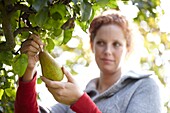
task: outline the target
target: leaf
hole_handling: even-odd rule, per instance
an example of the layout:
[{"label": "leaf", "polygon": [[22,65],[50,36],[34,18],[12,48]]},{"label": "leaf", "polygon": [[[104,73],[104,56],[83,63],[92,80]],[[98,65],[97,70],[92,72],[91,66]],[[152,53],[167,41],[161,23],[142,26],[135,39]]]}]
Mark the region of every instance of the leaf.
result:
[{"label": "leaf", "polygon": [[34,20],[35,18],[35,22],[38,26],[43,27],[43,26],[47,21],[49,19],[48,14],[49,11],[47,7],[44,7],[43,9],[36,14]]},{"label": "leaf", "polygon": [[97,4],[102,4],[100,5],[104,4],[103,5],[107,4],[110,0],[96,0]]},{"label": "leaf", "polygon": [[6,93],[8,97],[15,97],[16,93],[16,90],[10,87],[10,88],[5,89],[5,93]]},{"label": "leaf", "polygon": [[47,3],[48,0],[34,0],[34,2],[32,1],[29,2],[33,2],[32,6],[37,12],[41,10],[43,10],[41,9],[45,6],[48,6]]},{"label": "leaf", "polygon": [[41,84],[42,82],[41,78],[38,78],[37,80],[37,84]]},{"label": "leaf", "polygon": [[3,51],[1,52],[0,53],[0,61],[5,64],[10,65],[11,65],[13,57],[12,53],[9,51]]},{"label": "leaf", "polygon": [[19,54],[21,55],[16,55],[14,59],[13,64],[12,66],[15,73],[19,75],[19,77],[22,77],[27,67],[28,63],[28,56],[25,54]]},{"label": "leaf", "polygon": [[109,1],[110,2],[106,4],[107,6],[113,9],[117,9],[118,8],[117,1],[111,0]]},{"label": "leaf", "polygon": [[35,0],[27,0],[27,1],[29,4],[33,4]]},{"label": "leaf", "polygon": [[86,31],[88,27],[88,26],[87,22],[84,22],[76,21],[77,23],[81,28],[84,32],[88,32]]},{"label": "leaf", "polygon": [[20,36],[21,39],[26,39],[24,38],[29,37],[30,33],[28,32],[22,32]]},{"label": "leaf", "polygon": [[75,27],[74,18],[70,18],[60,27],[64,30],[70,29]]},{"label": "leaf", "polygon": [[55,20],[61,20],[62,19],[62,15],[61,17],[60,13],[56,12],[52,14],[52,18]]},{"label": "leaf", "polygon": [[92,7],[90,3],[88,2],[81,2],[80,8],[81,14],[81,21],[86,21],[90,19],[92,12]]},{"label": "leaf", "polygon": [[0,70],[3,66],[3,63],[1,61],[0,64]]},{"label": "leaf", "polygon": [[59,27],[63,24],[62,23],[61,21],[63,20],[55,20],[51,18],[49,18],[45,26],[43,27],[46,29],[53,31],[55,29],[61,28]]},{"label": "leaf", "polygon": [[18,1],[16,0],[11,0],[11,3],[13,4]]},{"label": "leaf", "polygon": [[53,33],[53,35],[57,37],[58,36],[62,33],[62,29],[55,29]]},{"label": "leaf", "polygon": [[48,38],[47,39],[48,46],[47,44],[46,48],[49,52],[50,51],[54,49],[55,45],[54,41],[52,40],[54,39]]},{"label": "leaf", "polygon": [[66,15],[66,6],[62,4],[55,4],[49,9],[50,11],[51,16],[52,15],[57,12],[62,16],[62,20]]},{"label": "leaf", "polygon": [[65,44],[71,39],[72,35],[73,29],[68,29],[70,30],[64,30],[64,38],[62,43]]},{"label": "leaf", "polygon": [[32,25],[33,26],[37,26],[36,23],[35,14],[30,14],[30,16],[28,18]]},{"label": "leaf", "polygon": [[4,93],[4,90],[2,89],[0,89],[0,100],[1,100]]}]

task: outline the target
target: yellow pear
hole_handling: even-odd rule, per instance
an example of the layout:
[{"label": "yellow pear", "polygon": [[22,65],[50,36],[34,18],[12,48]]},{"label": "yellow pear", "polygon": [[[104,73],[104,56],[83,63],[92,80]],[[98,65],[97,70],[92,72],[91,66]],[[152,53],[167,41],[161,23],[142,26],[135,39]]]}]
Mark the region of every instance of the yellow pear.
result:
[{"label": "yellow pear", "polygon": [[39,58],[41,66],[43,76],[44,76],[49,79],[52,80],[57,81],[61,81],[63,79],[64,75],[60,65],[56,62],[52,56],[46,51],[41,51],[39,54]]}]

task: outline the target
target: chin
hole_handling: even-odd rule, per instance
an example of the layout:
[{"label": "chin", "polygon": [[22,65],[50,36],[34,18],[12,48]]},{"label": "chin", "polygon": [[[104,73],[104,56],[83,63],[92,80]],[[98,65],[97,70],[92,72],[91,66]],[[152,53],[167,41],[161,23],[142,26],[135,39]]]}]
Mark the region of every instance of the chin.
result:
[{"label": "chin", "polygon": [[103,67],[99,69],[103,72],[101,73],[104,73],[113,74],[121,70],[121,68],[111,67]]}]

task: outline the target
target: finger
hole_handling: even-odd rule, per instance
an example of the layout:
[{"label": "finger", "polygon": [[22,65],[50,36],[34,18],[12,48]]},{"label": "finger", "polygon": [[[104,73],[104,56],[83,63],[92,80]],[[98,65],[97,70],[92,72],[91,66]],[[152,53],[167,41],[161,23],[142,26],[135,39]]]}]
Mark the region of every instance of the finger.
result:
[{"label": "finger", "polygon": [[34,40],[28,39],[23,43],[22,42],[22,46],[21,50],[25,49],[29,49],[30,45],[31,46],[38,50],[39,52],[40,50],[39,46]]},{"label": "finger", "polygon": [[42,76],[40,77],[41,79],[48,87],[53,88],[63,88],[64,86],[65,85],[61,83],[63,82],[53,81],[52,80],[45,78],[47,77]]},{"label": "finger", "polygon": [[48,86],[46,86],[50,93],[51,92],[53,94],[54,94],[58,97],[63,95],[63,90],[62,90],[58,88],[52,88]]},{"label": "finger", "polygon": [[35,55],[41,50],[39,50],[33,46],[31,45],[28,46],[23,47],[25,48],[21,48],[21,53],[24,53],[30,55],[27,53],[31,53]]},{"label": "finger", "polygon": [[40,35],[32,34],[31,34],[28,39],[31,39],[35,41],[39,46],[40,50],[42,50],[44,45],[39,36]]},{"label": "finger", "polygon": [[41,38],[36,34],[32,34],[27,38],[30,39],[34,39],[36,37],[37,38]]},{"label": "finger", "polygon": [[67,69],[63,66],[62,68],[63,72],[67,78],[68,80],[68,82],[75,83],[75,81],[72,76],[70,72],[66,70]]}]

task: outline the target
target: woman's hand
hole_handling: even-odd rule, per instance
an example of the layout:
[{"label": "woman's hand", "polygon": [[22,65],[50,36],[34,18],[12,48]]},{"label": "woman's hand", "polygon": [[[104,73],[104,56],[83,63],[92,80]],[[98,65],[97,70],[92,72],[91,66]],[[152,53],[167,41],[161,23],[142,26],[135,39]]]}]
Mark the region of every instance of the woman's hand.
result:
[{"label": "woman's hand", "polygon": [[75,103],[83,94],[84,92],[80,90],[80,89],[77,85],[74,79],[73,79],[71,74],[63,67],[62,68],[62,69],[68,80],[68,82],[62,82],[56,81],[52,81],[42,76],[41,78],[43,82],[44,81],[46,85],[46,86],[51,94],[52,94],[55,99],[55,100],[59,102],[67,105],[71,105]]},{"label": "woman's hand", "polygon": [[38,53],[42,50],[43,46],[43,44],[39,36],[35,34],[31,34],[29,38],[28,36],[28,39],[25,41],[24,42],[21,47],[20,52],[21,50],[21,54],[27,54],[28,58],[28,65],[26,70],[23,76],[22,80],[24,81],[28,81],[32,80],[33,76],[35,72],[35,70],[34,70],[36,66],[37,61],[39,60],[38,55]]}]

